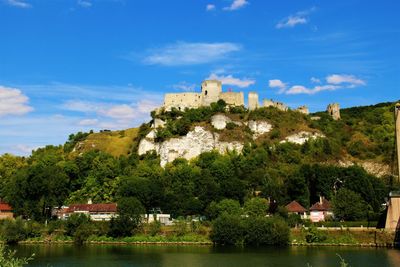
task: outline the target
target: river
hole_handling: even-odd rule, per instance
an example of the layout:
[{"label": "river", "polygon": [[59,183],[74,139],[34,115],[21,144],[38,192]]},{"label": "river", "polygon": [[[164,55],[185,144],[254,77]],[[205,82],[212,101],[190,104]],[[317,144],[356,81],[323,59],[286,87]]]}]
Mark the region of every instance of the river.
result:
[{"label": "river", "polygon": [[266,266],[275,267],[305,267],[309,266],[317,267],[340,266],[338,254],[346,260],[352,267],[385,266],[400,266],[400,250],[381,248],[335,247],[294,247],[278,248],[274,247],[258,248],[217,248],[206,246],[170,246],[140,245],[89,245],[80,247],[71,245],[20,245],[15,247],[18,256],[27,256],[35,253],[35,259],[28,266],[58,266],[67,267],[71,266],[100,267],[110,266],[121,267],[125,266],[150,267],[170,267],[189,266],[194,267],[198,266],[241,267]]}]

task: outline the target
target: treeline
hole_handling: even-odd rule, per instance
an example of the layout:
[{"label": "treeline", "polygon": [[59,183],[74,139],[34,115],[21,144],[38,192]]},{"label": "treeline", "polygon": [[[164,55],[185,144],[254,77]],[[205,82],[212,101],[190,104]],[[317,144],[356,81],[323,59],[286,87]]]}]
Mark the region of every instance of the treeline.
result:
[{"label": "treeline", "polygon": [[28,158],[24,158],[7,155],[0,156],[0,196],[12,205],[17,216],[38,221],[50,220],[52,208],[73,203],[86,203],[90,198],[94,203],[107,202],[118,202],[121,198],[135,197],[144,207],[147,212],[158,206],[164,213],[171,213],[173,217],[192,215],[210,217],[209,209],[211,204],[227,198],[235,200],[242,204],[247,200],[257,195],[261,197],[273,200],[281,207],[295,199],[307,208],[318,200],[321,195],[332,201],[340,189],[346,189],[357,195],[371,212],[377,214],[389,190],[393,189],[392,181],[379,179],[365,172],[362,168],[355,166],[346,168],[326,165],[304,163],[306,147],[311,144],[300,145],[283,144],[272,147],[267,145],[246,145],[241,155],[233,152],[222,156],[216,152],[208,152],[189,162],[179,158],[164,169],[160,167],[158,157],[154,154],[148,154],[142,157],[133,154],[128,157],[116,158],[99,151],[91,151],[73,158],[64,152],[63,147],[50,146],[37,150]]}]

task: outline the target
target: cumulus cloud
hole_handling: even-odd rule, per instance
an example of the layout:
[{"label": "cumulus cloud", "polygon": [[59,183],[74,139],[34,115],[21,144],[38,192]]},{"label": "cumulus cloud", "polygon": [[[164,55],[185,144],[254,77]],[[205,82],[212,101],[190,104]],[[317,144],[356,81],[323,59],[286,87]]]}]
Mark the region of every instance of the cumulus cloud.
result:
[{"label": "cumulus cloud", "polygon": [[232,1],[231,5],[223,8],[224,10],[228,11],[232,11],[237,10],[244,7],[245,6],[249,4],[250,3],[246,0],[232,0]]},{"label": "cumulus cloud", "polygon": [[293,15],[289,15],[288,17],[282,19],[276,26],[277,29],[286,28],[291,28],[301,24],[307,24],[309,20],[308,15],[316,10],[315,6],[311,8],[306,10],[300,11]]},{"label": "cumulus cloud", "polygon": [[256,81],[252,79],[243,78],[243,79],[236,78],[231,75],[225,75],[227,76],[221,75],[220,76],[214,73],[213,73],[206,79],[213,79],[221,81],[222,84],[227,85],[238,86],[236,87],[244,88],[248,87],[251,85],[255,84]]},{"label": "cumulus cloud", "polygon": [[274,88],[279,88],[279,93],[283,93],[285,90],[287,85],[285,83],[278,79],[271,79],[273,80],[269,80],[269,87]]},{"label": "cumulus cloud", "polygon": [[100,105],[103,105],[101,104],[92,102],[76,100],[69,100],[65,102],[62,107],[67,110],[73,111],[84,112],[94,112],[98,110]]},{"label": "cumulus cloud", "polygon": [[291,95],[289,94],[314,94],[323,91],[332,91],[341,88],[340,86],[334,85],[329,85],[315,86],[311,88],[308,88],[304,86],[300,85],[295,85],[291,87],[284,93]]},{"label": "cumulus cloud", "polygon": [[182,65],[189,65],[202,64],[211,62],[222,59],[229,54],[233,52],[241,50],[241,46],[237,44],[227,42],[217,43],[195,43],[179,42],[174,44],[168,45],[159,49],[152,50],[148,56],[144,58],[143,62],[146,64],[155,65],[175,66]]},{"label": "cumulus cloud", "polygon": [[5,3],[11,6],[13,6],[19,8],[30,8],[33,6],[25,1],[21,0],[5,0]]},{"label": "cumulus cloud", "polygon": [[99,110],[99,114],[108,117],[115,119],[124,120],[130,120],[135,118],[136,113],[133,107],[130,106],[126,104],[122,104],[120,105],[116,105],[109,108]]},{"label": "cumulus cloud", "polygon": [[195,91],[196,85],[197,84],[194,84],[188,83],[184,81],[182,82],[181,82],[177,84],[172,85],[172,88],[179,90],[188,92],[192,92]]},{"label": "cumulus cloud", "polygon": [[29,154],[34,150],[40,147],[38,146],[34,146],[23,144],[19,144],[15,145],[14,149],[22,153],[23,154]]},{"label": "cumulus cloud", "polygon": [[353,75],[342,74],[342,75],[337,74],[327,75],[326,80],[327,84],[321,85],[320,86],[321,80],[312,76],[310,83],[319,84],[311,87],[300,85],[294,85],[288,88],[287,84],[277,79],[268,81],[271,88],[280,88],[279,93],[284,93],[289,95],[300,94],[307,94],[312,95],[324,91],[333,91],[338,89],[347,88],[353,88],[359,86],[366,85],[366,82],[364,80],[360,79]]},{"label": "cumulus cloud", "polygon": [[22,93],[19,89],[0,86],[0,116],[11,115],[23,115],[33,110],[33,108],[28,105],[29,98]]},{"label": "cumulus cloud", "polygon": [[326,79],[327,83],[334,84],[346,84],[352,87],[364,85],[367,83],[363,80],[358,78],[353,75],[341,74],[333,74],[326,77]]},{"label": "cumulus cloud", "polygon": [[77,3],[79,6],[86,8],[90,8],[92,5],[92,3],[90,1],[86,0],[78,0]]},{"label": "cumulus cloud", "polygon": [[213,4],[207,4],[206,7],[206,11],[214,11],[216,8],[217,7]]}]

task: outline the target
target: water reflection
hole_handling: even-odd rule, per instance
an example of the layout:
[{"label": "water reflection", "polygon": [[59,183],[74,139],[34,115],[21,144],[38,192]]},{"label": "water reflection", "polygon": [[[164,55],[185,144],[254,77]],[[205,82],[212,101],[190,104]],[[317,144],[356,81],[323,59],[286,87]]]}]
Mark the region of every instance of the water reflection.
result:
[{"label": "water reflection", "polygon": [[21,245],[16,247],[19,256],[26,256],[36,253],[35,260],[28,266],[92,266],[96,267],[111,266],[121,267],[128,266],[156,266],[164,267],[195,266],[248,267],[252,266],[291,267],[305,266],[309,264],[315,267],[324,266],[339,266],[339,253],[352,267],[363,266],[389,266],[400,266],[400,250],[367,248],[333,247],[293,247],[277,248],[273,247],[259,248],[219,248],[204,246],[164,246],[112,245],[93,245],[78,247],[71,245]]}]

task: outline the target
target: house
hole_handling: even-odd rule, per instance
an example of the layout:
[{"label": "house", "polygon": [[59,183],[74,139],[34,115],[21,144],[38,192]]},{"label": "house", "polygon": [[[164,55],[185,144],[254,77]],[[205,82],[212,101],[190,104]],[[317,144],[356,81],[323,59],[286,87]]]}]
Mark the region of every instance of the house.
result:
[{"label": "house", "polygon": [[5,219],[12,219],[13,217],[13,213],[12,208],[8,203],[4,202],[0,199],[0,220]]},{"label": "house", "polygon": [[161,223],[163,225],[172,225],[173,223],[172,219],[171,218],[170,214],[164,214],[160,213],[162,214],[148,214],[144,215],[144,221],[147,223],[151,223],[155,221],[157,221]]},{"label": "house", "polygon": [[333,214],[330,202],[323,197],[320,196],[320,200],[311,206],[310,211],[310,220],[313,222],[317,222],[324,221],[329,218],[334,216],[333,215]]},{"label": "house", "polygon": [[306,219],[307,217],[307,210],[300,204],[296,201],[294,200],[285,206],[288,212],[288,214],[296,214],[300,215],[301,219]]},{"label": "house", "polygon": [[66,219],[73,214],[85,214],[89,216],[91,220],[96,221],[110,221],[110,219],[117,216],[117,203],[110,203],[106,204],[104,203],[94,204],[88,203],[90,204],[73,204],[68,207],[62,207],[56,216],[60,219]]}]

